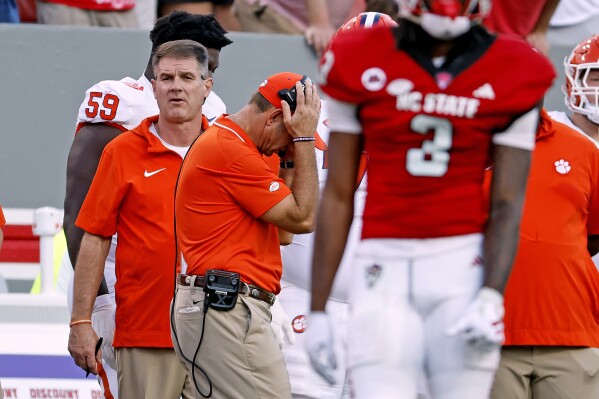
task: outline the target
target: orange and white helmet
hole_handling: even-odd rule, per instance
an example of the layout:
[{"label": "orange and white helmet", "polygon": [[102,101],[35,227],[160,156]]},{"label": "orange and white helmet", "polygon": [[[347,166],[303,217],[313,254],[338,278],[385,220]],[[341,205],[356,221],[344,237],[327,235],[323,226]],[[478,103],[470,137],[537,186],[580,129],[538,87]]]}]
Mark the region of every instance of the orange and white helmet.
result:
[{"label": "orange and white helmet", "polygon": [[443,40],[449,40],[457,37],[467,32],[473,24],[480,22],[483,18],[487,16],[491,8],[491,0],[398,0],[399,4],[399,15],[404,18],[420,25],[430,36]]},{"label": "orange and white helmet", "polygon": [[599,124],[599,75],[591,81],[590,74],[592,70],[599,70],[599,33],[583,41],[577,45],[568,57],[564,61],[566,81],[563,89],[566,95],[565,100],[566,105],[574,112],[586,115],[589,120],[596,124]]},{"label": "orange and white helmet", "polygon": [[375,12],[362,12],[349,20],[342,25],[337,32],[337,34],[341,34],[348,31],[356,29],[372,28],[380,26],[393,27],[398,25],[396,21],[392,19],[389,15],[383,13]]}]

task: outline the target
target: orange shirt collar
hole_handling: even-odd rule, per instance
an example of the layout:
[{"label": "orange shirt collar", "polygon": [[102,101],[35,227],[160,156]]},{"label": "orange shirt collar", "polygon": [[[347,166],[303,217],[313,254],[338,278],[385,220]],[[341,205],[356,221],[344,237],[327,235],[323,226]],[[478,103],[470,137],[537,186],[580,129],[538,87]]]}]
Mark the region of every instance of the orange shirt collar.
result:
[{"label": "orange shirt collar", "polygon": [[254,143],[244,130],[238,125],[230,119],[228,117],[229,114],[223,114],[218,118],[214,121],[214,125],[218,125],[223,126],[231,130],[244,142],[249,146],[257,150],[257,148]]},{"label": "orange shirt collar", "polygon": [[[150,126],[158,121],[160,115],[154,115],[143,120],[140,125],[132,130],[135,133],[145,138],[148,142],[148,152],[156,152],[169,151],[154,134],[150,132]],[[202,115],[202,133],[210,126],[209,122],[205,115]]]}]

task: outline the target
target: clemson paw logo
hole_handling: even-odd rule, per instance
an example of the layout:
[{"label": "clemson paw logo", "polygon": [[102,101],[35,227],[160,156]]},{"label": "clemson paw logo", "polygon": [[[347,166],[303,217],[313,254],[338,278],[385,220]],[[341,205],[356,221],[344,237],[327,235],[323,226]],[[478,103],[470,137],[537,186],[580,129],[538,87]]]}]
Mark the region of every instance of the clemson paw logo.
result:
[{"label": "clemson paw logo", "polygon": [[559,174],[566,174],[570,172],[571,168],[568,161],[566,161],[562,159],[559,160],[554,163],[556,170]]},{"label": "clemson paw logo", "polygon": [[292,321],[292,327],[294,332],[297,333],[303,333],[307,327],[307,323],[305,315],[297,315]]}]

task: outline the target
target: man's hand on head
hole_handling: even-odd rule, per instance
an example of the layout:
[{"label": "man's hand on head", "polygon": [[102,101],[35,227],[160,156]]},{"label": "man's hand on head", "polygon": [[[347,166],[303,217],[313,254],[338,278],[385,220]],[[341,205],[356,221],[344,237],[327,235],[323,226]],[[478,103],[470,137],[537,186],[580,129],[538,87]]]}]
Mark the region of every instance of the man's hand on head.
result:
[{"label": "man's hand on head", "polygon": [[293,138],[302,137],[313,137],[318,123],[320,111],[320,98],[318,94],[316,85],[308,78],[303,89],[301,82],[296,82],[297,98],[297,105],[295,110],[292,114],[289,104],[285,101],[281,101],[285,126],[290,134]]}]

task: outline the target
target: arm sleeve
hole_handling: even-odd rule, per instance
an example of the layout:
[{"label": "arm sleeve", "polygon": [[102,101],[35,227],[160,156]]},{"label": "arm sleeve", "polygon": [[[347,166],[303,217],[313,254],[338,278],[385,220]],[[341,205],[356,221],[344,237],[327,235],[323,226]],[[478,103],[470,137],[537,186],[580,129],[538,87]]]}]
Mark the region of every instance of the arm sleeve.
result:
[{"label": "arm sleeve", "polygon": [[340,101],[330,97],[325,98],[329,115],[329,124],[328,126],[331,131],[355,134],[361,134],[362,130],[360,122],[357,116],[357,105]]},{"label": "arm sleeve", "polygon": [[291,191],[285,184],[283,180],[276,175],[261,156],[254,154],[250,154],[242,157],[230,166],[228,172],[223,179],[223,183],[226,189],[233,198],[249,213],[258,218],[291,193]]},{"label": "arm sleeve", "polygon": [[535,144],[535,137],[539,122],[539,111],[536,107],[515,120],[502,132],[494,134],[493,139],[493,144],[518,148],[533,151]]},{"label": "arm sleeve", "polygon": [[84,230],[92,234],[108,237],[116,233],[117,220],[117,216],[124,194],[122,179],[119,178],[120,172],[120,168],[117,163],[118,161],[111,150],[110,143],[105,149],[103,153],[96,173],[89,191],[81,208],[75,224]]}]

